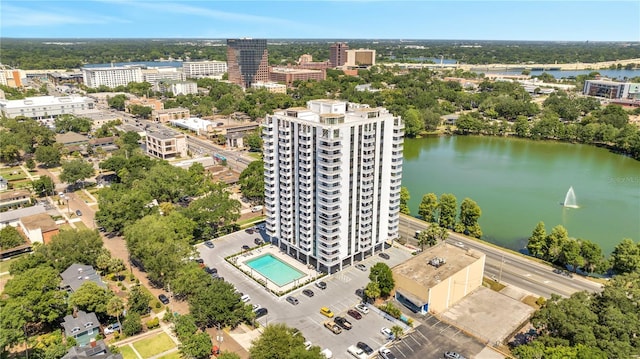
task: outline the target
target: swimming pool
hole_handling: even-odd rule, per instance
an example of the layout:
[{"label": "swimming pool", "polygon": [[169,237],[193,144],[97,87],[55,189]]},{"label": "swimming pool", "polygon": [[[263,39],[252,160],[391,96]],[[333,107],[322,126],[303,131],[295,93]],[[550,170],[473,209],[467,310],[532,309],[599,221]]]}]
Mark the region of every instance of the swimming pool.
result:
[{"label": "swimming pool", "polygon": [[266,254],[245,262],[245,264],[265,277],[277,285],[281,287],[296,280],[305,276],[306,274],[289,265],[271,254]]}]

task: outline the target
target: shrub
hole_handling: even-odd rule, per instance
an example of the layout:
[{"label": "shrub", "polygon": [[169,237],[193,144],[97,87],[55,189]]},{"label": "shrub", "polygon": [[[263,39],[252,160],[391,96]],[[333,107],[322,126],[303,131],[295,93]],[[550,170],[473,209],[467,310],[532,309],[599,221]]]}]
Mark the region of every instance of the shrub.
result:
[{"label": "shrub", "polygon": [[155,308],[158,309],[162,307],[162,304],[159,302],[155,302]]},{"label": "shrub", "polygon": [[546,302],[546,299],[544,297],[540,297],[536,300],[536,304],[539,306],[543,306]]},{"label": "shrub", "polygon": [[142,330],[142,326],[139,314],[134,312],[129,311],[122,324],[122,328],[123,332],[126,336],[132,336],[141,332]]},{"label": "shrub", "polygon": [[159,327],[159,318],[157,317],[153,318],[155,319],[150,320],[145,323],[146,327],[150,330]]}]

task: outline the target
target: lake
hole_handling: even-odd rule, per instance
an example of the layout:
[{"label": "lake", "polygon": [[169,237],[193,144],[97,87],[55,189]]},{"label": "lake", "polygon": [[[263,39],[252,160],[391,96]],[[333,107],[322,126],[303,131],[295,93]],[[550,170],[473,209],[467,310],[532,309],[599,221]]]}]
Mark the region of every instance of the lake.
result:
[{"label": "lake", "polygon": [[[453,193],[458,199],[458,206],[465,196],[475,200],[482,209],[480,224],[484,233],[483,239],[506,248],[521,250],[526,246],[527,239],[539,221],[544,221],[548,234],[554,226],[560,224],[567,228],[570,236],[595,241],[608,255],[623,238],[640,239],[640,162],[593,146],[509,138],[466,136],[448,136],[417,139],[405,139],[404,152],[403,186],[408,188],[411,196],[409,204],[412,215],[417,216],[418,207],[423,195],[430,192],[438,194]],[[561,206],[569,187],[573,187],[579,208],[566,208]]]}]

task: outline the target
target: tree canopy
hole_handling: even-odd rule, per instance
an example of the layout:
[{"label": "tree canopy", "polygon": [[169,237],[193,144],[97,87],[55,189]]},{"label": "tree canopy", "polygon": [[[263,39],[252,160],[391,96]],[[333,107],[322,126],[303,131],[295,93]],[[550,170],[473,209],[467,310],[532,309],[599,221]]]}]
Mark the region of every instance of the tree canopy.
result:
[{"label": "tree canopy", "polygon": [[253,340],[249,353],[251,359],[322,359],[325,357],[320,352],[320,347],[314,346],[307,351],[304,345],[305,339],[299,330],[287,326],[281,323],[267,325],[259,339]]}]

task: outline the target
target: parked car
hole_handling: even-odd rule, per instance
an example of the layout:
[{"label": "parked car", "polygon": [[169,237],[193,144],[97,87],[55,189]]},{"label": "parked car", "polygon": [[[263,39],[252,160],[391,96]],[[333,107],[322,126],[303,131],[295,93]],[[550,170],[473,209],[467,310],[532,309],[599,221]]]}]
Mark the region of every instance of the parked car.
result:
[{"label": "parked car", "polygon": [[166,305],[170,302],[168,297],[164,294],[160,294],[158,297],[158,298],[162,304]]},{"label": "parked car", "polygon": [[248,294],[244,294],[246,295],[241,296],[240,300],[245,303],[249,302],[251,299],[249,295]]},{"label": "parked car", "polygon": [[444,358],[451,359],[464,359],[466,358],[456,352],[453,352],[449,351],[444,353]]},{"label": "parked car", "polygon": [[357,347],[352,345],[347,348],[347,352],[357,359],[367,359],[368,357],[369,356],[365,354],[363,350]]},{"label": "parked car", "polygon": [[356,346],[364,351],[367,355],[371,355],[374,351],[369,345],[363,342],[358,342],[356,345]]},{"label": "parked car", "polygon": [[310,341],[305,341],[303,344],[306,350],[309,350],[311,348],[312,344]]},{"label": "parked car", "polygon": [[327,317],[331,318],[335,315],[334,314],[329,308],[325,307],[321,307],[320,312],[321,314],[326,316]]},{"label": "parked car", "polygon": [[362,299],[364,299],[365,295],[364,289],[360,288],[355,290],[355,295]]},{"label": "parked car", "polygon": [[313,291],[309,289],[306,289],[302,291],[303,294],[309,297],[313,297],[314,296],[314,292]]},{"label": "parked car", "polygon": [[346,313],[355,319],[358,320],[362,319],[362,314],[356,310],[354,309],[349,309]]},{"label": "parked car", "polygon": [[389,328],[385,327],[382,327],[380,331],[381,333],[382,334],[389,339],[393,339],[394,336],[392,332]]},{"label": "parked car", "polygon": [[315,283],[316,287],[317,287],[323,290],[327,288],[327,284],[323,281],[320,281]]},{"label": "parked car", "polygon": [[324,326],[335,334],[339,334],[343,331],[342,330],[334,321],[326,321],[325,323],[324,321]]},{"label": "parked car", "polygon": [[242,251],[246,251],[250,250],[250,246],[246,245],[243,245],[242,247]]},{"label": "parked car", "polygon": [[383,347],[384,348],[380,348],[378,352],[381,358],[384,359],[396,359],[395,355],[387,348]]},{"label": "parked car", "polygon": [[299,304],[299,300],[296,298],[292,296],[288,296],[285,300],[293,305],[297,305]]},{"label": "parked car", "polygon": [[254,229],[252,228],[248,228],[244,231],[249,234],[253,234],[254,233]]},{"label": "parked car", "polygon": [[263,244],[263,242],[261,238],[257,237],[254,239],[254,243],[257,245],[259,245]]},{"label": "parked car", "polygon": [[114,323],[109,325],[104,329],[104,334],[106,335],[111,334],[117,331],[119,331],[120,326],[118,323]]},{"label": "parked car", "polygon": [[75,213],[77,216],[82,216],[82,212],[80,210],[76,210]]},{"label": "parked car", "polygon": [[205,241],[204,244],[206,247],[213,249],[215,247],[213,242],[211,241]]},{"label": "parked car", "polygon": [[359,263],[355,265],[356,268],[362,271],[366,271],[367,269],[367,267],[363,264]]},{"label": "parked car", "polygon": [[356,304],[355,309],[358,311],[363,314],[367,314],[369,313],[369,309],[368,308],[365,304],[361,303],[357,305]]},{"label": "parked car", "polygon": [[217,269],[215,268],[211,268],[207,266],[205,267],[204,268],[205,272],[212,275],[215,274],[217,274]]},{"label": "parked car", "polygon": [[352,329],[352,324],[345,318],[340,316],[336,316],[334,320],[339,326],[346,330],[348,330]]},{"label": "parked car", "polygon": [[267,308],[261,307],[256,310],[255,313],[256,318],[259,318],[268,314],[268,312]]},{"label": "parked car", "polygon": [[378,254],[378,256],[386,260],[390,259],[390,256],[386,253],[382,252]]}]

